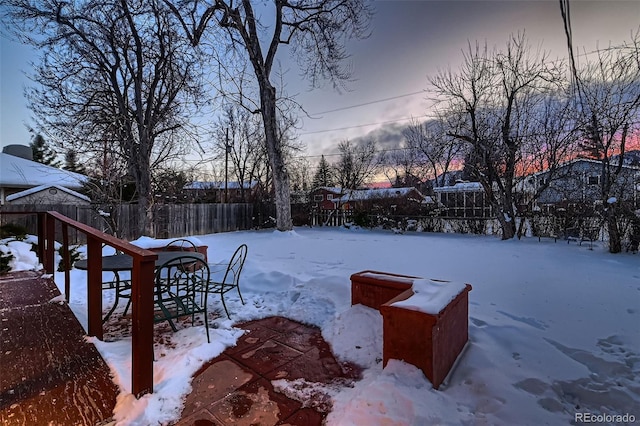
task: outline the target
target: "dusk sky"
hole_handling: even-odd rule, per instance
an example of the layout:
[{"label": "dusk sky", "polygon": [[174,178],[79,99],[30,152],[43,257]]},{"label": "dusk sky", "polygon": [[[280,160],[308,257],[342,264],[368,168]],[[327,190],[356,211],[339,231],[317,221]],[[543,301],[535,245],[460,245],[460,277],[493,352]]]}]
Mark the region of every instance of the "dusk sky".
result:
[{"label": "dusk sky", "polygon": [[[348,65],[352,68],[355,81],[348,84],[348,90],[338,94],[329,83],[323,88],[309,91],[308,83],[300,80],[297,69],[291,67],[286,74],[287,90],[314,118],[303,118],[298,134],[307,148],[306,155],[335,154],[338,142],[370,134],[381,142],[394,140],[393,134],[412,117],[418,118],[430,115],[428,96],[428,77],[445,68],[457,69],[468,41],[486,43],[490,46],[503,47],[510,34],[525,30],[531,45],[550,51],[552,58],[564,58],[568,55],[558,0],[533,1],[374,1],[376,14],[372,23],[372,36],[365,40],[356,40],[349,43],[350,58]],[[597,48],[619,44],[640,28],[640,1],[595,1],[573,0],[571,6],[574,47],[580,52],[591,52]],[[23,95],[23,87],[30,83],[22,74],[30,69],[29,62],[38,58],[29,48],[12,43],[3,35],[0,40],[0,145],[29,143],[30,136],[24,125],[32,123]],[[286,71],[288,62],[284,50],[281,60]],[[351,107],[369,102],[367,106]]]}]

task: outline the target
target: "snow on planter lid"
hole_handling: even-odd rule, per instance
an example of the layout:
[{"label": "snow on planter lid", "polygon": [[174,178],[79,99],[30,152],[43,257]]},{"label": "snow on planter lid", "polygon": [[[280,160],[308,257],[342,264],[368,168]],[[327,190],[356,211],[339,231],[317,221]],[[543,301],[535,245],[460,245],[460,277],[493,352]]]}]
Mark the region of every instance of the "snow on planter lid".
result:
[{"label": "snow on planter lid", "polygon": [[442,281],[427,279],[415,279],[412,288],[414,294],[406,299],[392,303],[391,306],[422,312],[435,315],[439,313],[459,294],[466,289],[465,283]]},{"label": "snow on planter lid", "polygon": [[364,272],[357,274],[361,277],[366,277],[374,279],[379,279],[379,280],[396,282],[401,283],[412,284],[417,278],[410,277],[397,275],[389,274],[382,272]]},{"label": "snow on planter lid", "polygon": [[177,238],[161,239],[157,239],[150,237],[146,236],[142,236],[137,239],[129,242],[132,244],[141,248],[145,249],[158,248],[162,248],[175,241],[179,239],[187,240],[191,242],[197,246],[202,246],[203,244],[201,240],[196,237],[185,237]]}]

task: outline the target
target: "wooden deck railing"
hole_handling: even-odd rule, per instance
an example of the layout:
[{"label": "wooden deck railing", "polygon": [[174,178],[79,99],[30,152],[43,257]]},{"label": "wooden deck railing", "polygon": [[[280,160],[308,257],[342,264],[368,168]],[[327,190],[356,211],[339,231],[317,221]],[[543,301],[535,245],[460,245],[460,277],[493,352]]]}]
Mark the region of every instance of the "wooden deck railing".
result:
[{"label": "wooden deck railing", "polygon": [[57,212],[4,212],[0,211],[0,215],[24,215],[35,214],[38,218],[38,254],[46,272],[51,274],[55,272],[54,256],[57,224],[61,232],[62,242],[61,253],[65,268],[65,296],[68,302],[71,287],[68,231],[70,227],[84,234],[87,239],[87,258],[88,262],[87,277],[88,335],[103,339],[102,314],[102,245],[108,245],[133,257],[132,284],[132,392],[137,398],[153,391],[153,286],[148,284],[154,282],[154,268],[157,254],[149,250],[143,249],[69,218]]}]

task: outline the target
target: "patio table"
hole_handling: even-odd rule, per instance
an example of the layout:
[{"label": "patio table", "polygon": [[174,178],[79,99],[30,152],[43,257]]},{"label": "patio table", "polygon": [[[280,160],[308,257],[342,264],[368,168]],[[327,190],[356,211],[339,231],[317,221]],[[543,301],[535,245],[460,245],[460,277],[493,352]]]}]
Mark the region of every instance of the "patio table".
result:
[{"label": "patio table", "polygon": [[[122,280],[120,277],[120,272],[128,271],[132,271],[133,267],[133,259],[130,255],[124,254],[117,254],[102,257],[102,270],[114,273],[115,282],[116,298],[113,306],[103,319],[103,323],[106,322],[115,310],[121,297],[130,299],[131,295],[127,291],[131,289],[131,284],[130,280]],[[205,257],[202,253],[194,252],[169,251],[165,252],[157,252],[158,258],[155,262],[155,268],[160,267],[166,263],[183,256],[188,256],[200,259],[205,261]],[[84,259],[75,262],[74,267],[81,270],[88,270],[88,260]]]}]

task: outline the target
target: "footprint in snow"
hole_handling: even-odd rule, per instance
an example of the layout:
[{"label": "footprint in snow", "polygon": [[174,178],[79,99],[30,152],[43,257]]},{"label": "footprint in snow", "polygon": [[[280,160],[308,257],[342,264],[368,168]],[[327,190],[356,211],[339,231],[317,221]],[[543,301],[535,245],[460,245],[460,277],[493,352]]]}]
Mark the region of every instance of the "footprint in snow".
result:
[{"label": "footprint in snow", "polygon": [[519,317],[508,313],[503,311],[498,310],[497,312],[514,320],[528,325],[541,330],[545,330],[549,327],[545,323],[534,318],[526,317]]},{"label": "footprint in snow", "polygon": [[484,321],[473,317],[470,317],[470,320],[475,326],[480,327],[484,327],[488,324]]}]

